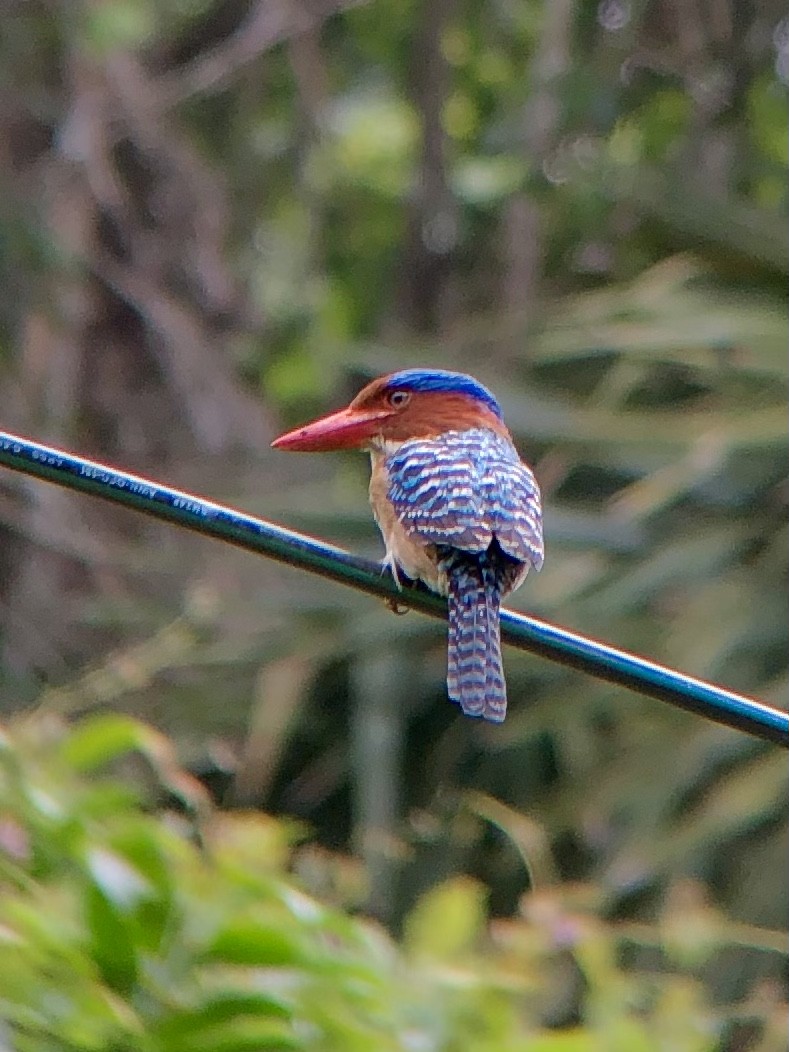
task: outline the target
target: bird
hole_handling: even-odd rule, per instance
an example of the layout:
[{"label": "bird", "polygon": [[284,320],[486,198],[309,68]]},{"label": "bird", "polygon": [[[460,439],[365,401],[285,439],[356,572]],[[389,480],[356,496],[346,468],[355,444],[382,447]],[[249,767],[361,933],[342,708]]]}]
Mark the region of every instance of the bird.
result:
[{"label": "bird", "polygon": [[271,445],[278,450],[318,452],[352,449],[368,451],[371,458],[370,503],[387,550],[383,564],[402,588],[401,576],[419,582],[448,599],[447,693],[466,715],[500,723],[506,718],[507,698],[500,643],[500,606],[503,599],[522,584],[531,568],[541,569],[544,557],[541,493],[534,475],[518,454],[498,401],[490,390],[470,375],[441,369],[413,368],[390,373],[372,381],[345,407],[279,436]]}]

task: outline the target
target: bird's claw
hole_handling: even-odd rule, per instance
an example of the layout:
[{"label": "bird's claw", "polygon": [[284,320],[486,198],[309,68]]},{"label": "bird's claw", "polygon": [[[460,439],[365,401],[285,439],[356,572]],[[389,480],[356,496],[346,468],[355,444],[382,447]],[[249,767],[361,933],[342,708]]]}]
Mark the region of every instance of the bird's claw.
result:
[{"label": "bird's claw", "polygon": [[[382,564],[382,575],[388,571],[399,591],[402,591],[404,587],[408,587],[412,585],[410,579],[403,580],[401,577],[400,569],[392,555],[387,555]],[[396,597],[392,597],[384,601],[391,612],[399,616],[406,614],[409,608],[405,605],[400,603]]]}]

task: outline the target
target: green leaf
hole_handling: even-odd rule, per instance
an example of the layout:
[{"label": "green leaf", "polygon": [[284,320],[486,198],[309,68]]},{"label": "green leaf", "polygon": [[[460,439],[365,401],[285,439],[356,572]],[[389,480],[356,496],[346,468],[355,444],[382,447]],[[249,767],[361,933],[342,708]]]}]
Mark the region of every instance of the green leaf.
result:
[{"label": "green leaf", "polygon": [[[290,1023],[269,1019],[240,1017],[213,1025],[208,1021],[201,1027],[185,1035],[163,1036],[162,1047],[165,1052],[207,1052],[289,1052],[306,1047],[303,1040],[295,1035]],[[186,1035],[188,1043],[183,1043]]]},{"label": "green leaf", "polygon": [[118,48],[131,48],[142,43],[152,35],[156,26],[154,8],[149,0],[113,0],[112,4],[100,4],[89,8],[85,31],[86,36],[98,53],[110,52]]},{"label": "green leaf", "polygon": [[104,980],[110,988],[123,995],[128,995],[136,982],[138,974],[137,953],[130,925],[127,920],[115,907],[98,886],[91,884],[86,887],[84,895],[86,923],[91,937],[91,952]]},{"label": "green leaf", "polygon": [[524,1048],[522,1052],[596,1052],[601,1047],[599,1037],[589,1030],[580,1028],[564,1031],[543,1033],[535,1035]]},{"label": "green leaf", "polygon": [[205,960],[221,961],[229,964],[271,967],[293,966],[306,963],[308,956],[297,936],[273,924],[263,924],[250,919],[234,921],[220,930],[204,953]]},{"label": "green leaf", "polygon": [[481,933],[484,925],[486,891],[480,883],[465,877],[457,877],[428,891],[418,902],[406,920],[406,945],[412,952],[445,959],[450,959],[470,950]]},{"label": "green leaf", "polygon": [[61,747],[63,757],[78,771],[90,772],[130,752],[138,751],[149,754],[161,753],[164,738],[151,727],[129,716],[114,713],[87,718],[71,731]]},{"label": "green leaf", "polygon": [[87,851],[85,857],[86,868],[93,882],[107,900],[119,911],[128,912],[144,898],[150,897],[152,889],[150,885],[128,861],[116,853],[101,846],[90,846]]},{"label": "green leaf", "polygon": [[225,1047],[221,1044],[233,1033],[246,1042],[253,1033],[263,1040],[280,1039],[292,1037],[288,1022],[292,1014],[282,1002],[266,994],[228,990],[220,994],[207,994],[205,1000],[192,1011],[184,1011],[168,1016],[154,1031],[163,1048],[182,1049]]}]

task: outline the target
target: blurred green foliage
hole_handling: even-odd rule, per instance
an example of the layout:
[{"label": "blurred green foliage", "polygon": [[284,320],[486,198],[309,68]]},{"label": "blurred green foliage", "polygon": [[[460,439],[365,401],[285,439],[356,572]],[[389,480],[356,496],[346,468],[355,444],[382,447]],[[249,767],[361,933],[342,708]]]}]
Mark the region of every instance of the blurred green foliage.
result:
[{"label": "blurred green foliage", "polygon": [[[518,918],[488,924],[483,887],[467,878],[454,878],[428,892],[409,915],[399,947],[377,926],[342,909],[352,883],[333,880],[335,905],[314,898],[308,883],[333,871],[331,856],[308,856],[298,829],[258,813],[220,813],[209,808],[204,789],[174,762],[171,745],[157,731],[127,717],[112,715],[88,719],[68,729],[56,718],[36,718],[16,725],[0,742],[0,1042],[20,1052],[262,1052],[266,1050],[463,1050],[469,1052],[654,1052],[699,1052],[717,1047],[721,1035],[743,1026],[759,1026],[763,1052],[781,1049],[785,1006],[769,984],[747,1004],[713,1003],[704,975],[705,961],[744,942],[769,956],[786,952],[779,933],[737,925],[707,903],[696,885],[676,887],[656,925],[609,925],[602,916],[594,887],[551,888],[524,898]],[[629,967],[623,958],[631,944],[650,946],[655,958],[649,967]]]},{"label": "blurred green foliage", "polygon": [[[787,698],[787,98],[789,27],[781,0],[557,0],[514,3],[291,0],[9,0],[0,35],[0,412],[4,425],[375,554],[382,549],[367,507],[365,458],[292,458],[267,450],[275,431],[339,404],[373,374],[420,363],[470,371],[491,386],[546,495],[547,564],[512,599],[520,608],[783,706]],[[511,713],[495,730],[463,719],[446,700],[444,629],[301,575],[6,473],[0,477],[0,707],[38,710],[40,722],[13,723],[4,761],[0,991],[20,1049],[131,1047],[195,1047],[204,1018],[207,1048],[309,1046],[315,1032],[337,1047],[600,1049],[772,1050],[786,970],[773,930],[787,926],[787,766],[777,749],[528,656],[505,654]],[[178,809],[92,775],[96,763],[139,749]],[[197,821],[202,799],[181,762],[223,808],[257,808],[279,820],[217,812]],[[144,724],[106,716],[65,731],[60,720],[91,710],[133,712]],[[391,934],[341,915],[343,907],[378,918]],[[207,961],[220,932],[230,959]]]}]

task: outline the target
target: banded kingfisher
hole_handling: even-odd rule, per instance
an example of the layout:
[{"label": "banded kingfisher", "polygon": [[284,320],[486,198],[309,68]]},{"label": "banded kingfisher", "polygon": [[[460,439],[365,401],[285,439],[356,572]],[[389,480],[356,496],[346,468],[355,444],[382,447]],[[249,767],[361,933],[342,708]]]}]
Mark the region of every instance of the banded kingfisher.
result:
[{"label": "banded kingfisher", "polygon": [[366,386],[346,407],[280,436],[272,443],[276,449],[308,452],[360,449],[371,453],[370,501],[386,546],[385,564],[399,585],[401,573],[448,598],[448,693],[466,715],[501,723],[506,715],[507,697],[501,657],[499,614],[501,600],[522,584],[530,568],[540,569],[544,555],[540,490],[531,469],[521,461],[493,393],[469,375],[441,370],[411,369],[382,376]]}]

